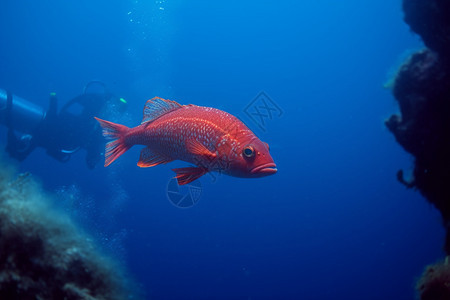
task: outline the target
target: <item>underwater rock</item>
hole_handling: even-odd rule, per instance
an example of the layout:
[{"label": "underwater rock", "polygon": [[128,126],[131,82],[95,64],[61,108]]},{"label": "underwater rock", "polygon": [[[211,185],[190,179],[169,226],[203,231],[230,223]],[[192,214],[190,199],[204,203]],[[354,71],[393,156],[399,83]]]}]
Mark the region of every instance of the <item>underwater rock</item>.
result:
[{"label": "underwater rock", "polygon": [[[401,115],[393,115],[386,121],[386,125],[394,135],[398,143],[402,145],[405,150],[414,155],[415,163],[413,177],[410,181],[404,180],[405,184],[416,188],[432,203],[440,210],[446,225],[450,220],[450,138],[450,90],[450,73],[445,65],[441,63],[438,54],[429,50],[424,50],[412,55],[408,62],[403,65],[397,75],[393,92],[400,105]],[[402,175],[398,179],[402,181]]]},{"label": "underwater rock", "polygon": [[27,174],[22,175],[13,180],[11,173],[0,163],[0,299],[7,299],[123,299],[127,298],[126,284],[119,268],[108,259],[100,255],[94,248],[94,243],[86,236],[81,233],[68,218],[51,209],[45,196]]},{"label": "underwater rock", "polygon": [[[427,48],[415,53],[405,62],[396,75],[393,88],[393,93],[399,104],[401,114],[391,116],[385,123],[388,128],[394,135],[397,141],[403,148],[414,156],[414,170],[411,178],[404,178],[402,169],[397,172],[397,179],[408,188],[415,188],[440,211],[446,231],[445,250],[448,256],[450,252],[450,78],[450,0],[403,0],[404,20],[408,23],[412,30],[421,36]],[[428,266],[417,283],[416,288],[421,300],[431,300],[450,299],[450,267],[447,259],[443,262]]]},{"label": "underwater rock", "polygon": [[448,55],[450,48],[450,1],[446,0],[403,0],[404,19],[405,21],[415,33],[419,34],[427,47],[432,50],[444,55]]},{"label": "underwater rock", "polygon": [[439,62],[439,58],[437,54],[429,50],[424,50],[412,55],[409,59],[400,69],[394,82],[393,93],[399,104],[402,116],[394,115],[386,122],[387,127],[392,131],[398,141],[407,151],[416,156],[420,156],[420,154],[427,151],[426,148],[429,147],[429,142],[433,142],[429,133],[439,131],[442,124],[435,124],[430,120],[435,114],[439,113],[440,106],[445,105],[445,100],[440,96],[444,93],[440,90],[448,87],[437,81],[443,81],[448,80],[445,70]]},{"label": "underwater rock", "polygon": [[449,62],[450,48],[450,2],[446,0],[404,0],[403,5],[406,21],[416,33],[420,34],[426,45],[431,49],[426,49],[416,52],[405,62],[396,75],[393,88],[393,93],[399,104],[401,115],[393,115],[386,122],[386,126],[394,135],[398,143],[415,158],[412,178],[404,178],[402,170],[397,173],[398,180],[409,188],[415,188],[441,212],[447,233],[445,245],[445,251],[450,255],[450,118],[450,66]]},{"label": "underwater rock", "polygon": [[416,289],[419,294],[421,300],[446,300],[450,299],[450,266],[447,259],[443,262],[441,262],[431,265],[427,266],[421,278],[417,281]]}]

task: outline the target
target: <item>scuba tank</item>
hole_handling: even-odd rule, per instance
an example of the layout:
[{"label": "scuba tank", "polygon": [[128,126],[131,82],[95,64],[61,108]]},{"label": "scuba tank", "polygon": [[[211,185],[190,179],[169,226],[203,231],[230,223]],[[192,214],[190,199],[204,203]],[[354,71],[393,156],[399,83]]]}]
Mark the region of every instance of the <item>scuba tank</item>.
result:
[{"label": "scuba tank", "polygon": [[13,129],[23,133],[33,133],[45,118],[46,116],[46,111],[40,107],[3,89],[0,89],[0,123],[11,129]]}]

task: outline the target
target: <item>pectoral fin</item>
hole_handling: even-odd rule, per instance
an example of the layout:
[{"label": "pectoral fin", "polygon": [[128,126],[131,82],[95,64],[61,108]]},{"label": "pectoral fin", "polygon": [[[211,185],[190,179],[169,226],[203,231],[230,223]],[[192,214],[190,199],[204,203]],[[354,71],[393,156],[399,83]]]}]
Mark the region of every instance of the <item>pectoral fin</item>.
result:
[{"label": "pectoral fin", "polygon": [[172,170],[177,173],[176,174],[175,178],[177,178],[179,186],[180,185],[184,185],[189,183],[199,178],[208,172],[207,169],[198,167],[187,167],[185,168],[177,168]]},{"label": "pectoral fin", "polygon": [[186,149],[193,154],[204,156],[205,156],[211,159],[216,158],[217,154],[211,151],[204,145],[200,142],[196,140],[192,139],[191,139],[186,142]]}]

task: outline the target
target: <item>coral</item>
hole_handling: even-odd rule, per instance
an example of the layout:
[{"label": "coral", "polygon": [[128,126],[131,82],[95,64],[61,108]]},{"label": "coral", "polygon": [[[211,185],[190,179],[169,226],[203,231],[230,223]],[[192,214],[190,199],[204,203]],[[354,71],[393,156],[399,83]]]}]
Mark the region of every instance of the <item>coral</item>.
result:
[{"label": "coral", "polygon": [[69,219],[52,209],[42,192],[27,173],[13,179],[11,173],[0,163],[0,293],[2,299],[126,299],[126,291],[122,273],[112,261],[102,256],[95,250],[93,241],[79,231]]},{"label": "coral", "polygon": [[419,295],[421,300],[446,300],[450,299],[450,265],[448,265],[446,258],[445,262],[441,262],[431,265],[427,266],[421,277],[417,282],[416,289]]}]

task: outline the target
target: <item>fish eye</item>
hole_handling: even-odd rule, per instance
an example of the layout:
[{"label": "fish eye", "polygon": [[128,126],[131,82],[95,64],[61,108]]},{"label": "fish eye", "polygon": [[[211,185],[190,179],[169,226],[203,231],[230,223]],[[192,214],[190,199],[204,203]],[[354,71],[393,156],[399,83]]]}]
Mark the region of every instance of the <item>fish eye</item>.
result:
[{"label": "fish eye", "polygon": [[268,143],[264,142],[263,142],[269,151],[270,151],[270,148]]},{"label": "fish eye", "polygon": [[254,156],[255,154],[255,152],[252,146],[248,145],[249,146],[244,147],[243,151],[243,155],[247,158],[250,158]]}]

